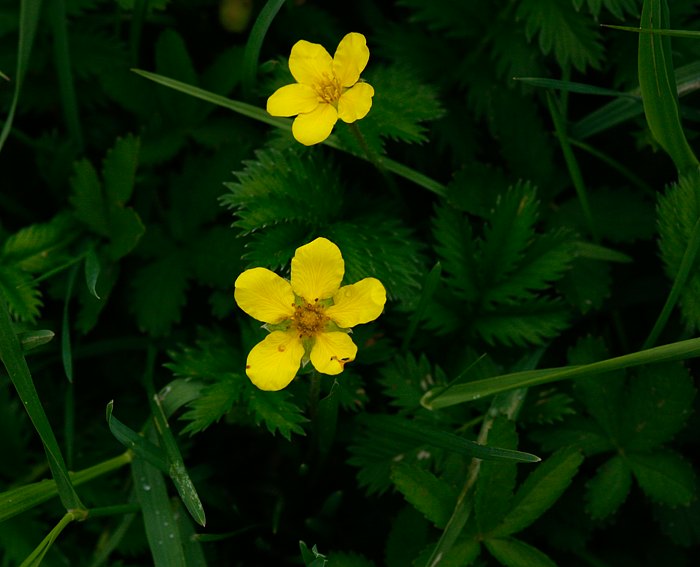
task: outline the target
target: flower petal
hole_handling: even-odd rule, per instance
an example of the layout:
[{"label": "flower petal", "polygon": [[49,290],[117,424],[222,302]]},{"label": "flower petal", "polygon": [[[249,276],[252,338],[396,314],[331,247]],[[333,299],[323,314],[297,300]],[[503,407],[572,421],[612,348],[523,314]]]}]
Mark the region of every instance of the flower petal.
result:
[{"label": "flower petal", "polygon": [[293,76],[297,82],[309,86],[313,86],[324,80],[324,75],[327,77],[331,76],[333,69],[333,61],[330,55],[323,46],[303,40],[299,40],[292,48],[289,60],[289,68]]},{"label": "flower petal", "polygon": [[341,332],[330,332],[328,333],[321,333],[316,337],[314,345],[311,350],[310,359],[317,371],[326,374],[335,375],[342,372],[345,364],[354,360],[358,349],[348,334]]},{"label": "flower petal", "polygon": [[281,87],[274,92],[267,100],[267,112],[273,116],[282,116],[287,117],[296,115],[302,113],[308,113],[314,110],[319,104],[319,98],[314,89],[309,86],[296,83]]},{"label": "flower petal", "polygon": [[295,298],[290,284],[285,280],[270,270],[263,268],[255,268],[244,271],[236,280],[234,296],[239,307],[249,315],[262,322],[273,324],[279,323],[293,315]]},{"label": "flower petal", "polygon": [[334,55],[332,66],[336,77],[344,87],[349,87],[355,84],[359,79],[360,75],[368,63],[369,55],[369,49],[367,48],[365,36],[359,33],[348,33],[341,41],[338,46]]},{"label": "flower petal", "polygon": [[309,303],[314,303],[316,299],[326,299],[332,297],[338,290],[344,274],[344,263],[339,247],[325,238],[321,237],[297,249],[291,263],[291,279],[293,292],[302,297]]},{"label": "flower petal", "polygon": [[343,287],[333,296],[334,304],[327,308],[325,313],[340,327],[348,328],[374,320],[382,313],[386,299],[386,290],[380,281],[374,278],[366,278],[356,283]]},{"label": "flower petal", "polygon": [[356,84],[341,95],[338,104],[338,115],[345,123],[351,123],[366,116],[371,108],[372,104],[372,98],[374,94],[374,90],[372,86],[365,82],[361,82]]},{"label": "flower petal", "polygon": [[335,108],[329,104],[325,103],[320,103],[312,112],[299,115],[294,121],[292,127],[292,132],[295,139],[301,143],[307,146],[313,145],[324,141],[330,134],[337,120],[337,112]]},{"label": "flower petal", "polygon": [[304,353],[304,347],[294,332],[274,331],[252,349],[248,356],[246,366],[246,374],[259,389],[272,391],[281,390],[291,382],[299,369],[300,363]]}]

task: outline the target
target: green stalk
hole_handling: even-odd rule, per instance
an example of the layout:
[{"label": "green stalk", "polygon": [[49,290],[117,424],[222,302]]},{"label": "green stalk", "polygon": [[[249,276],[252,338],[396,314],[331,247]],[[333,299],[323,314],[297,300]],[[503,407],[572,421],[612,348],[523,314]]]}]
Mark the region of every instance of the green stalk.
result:
[{"label": "green stalk", "polygon": [[255,82],[256,75],[261,48],[267,32],[272,22],[286,0],[268,0],[260,12],[253,27],[250,32],[243,56],[243,84],[245,93],[250,93]]},{"label": "green stalk", "polygon": [[55,541],[68,524],[77,519],[81,519],[74,513],[69,511],[63,516],[59,522],[49,533],[27,558],[23,561],[20,567],[38,567],[49,550]]}]

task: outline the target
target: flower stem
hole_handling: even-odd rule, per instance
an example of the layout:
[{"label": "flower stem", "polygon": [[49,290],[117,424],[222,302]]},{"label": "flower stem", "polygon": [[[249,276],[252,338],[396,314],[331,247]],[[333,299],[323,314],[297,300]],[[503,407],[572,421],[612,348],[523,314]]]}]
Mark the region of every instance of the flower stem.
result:
[{"label": "flower stem", "polygon": [[321,379],[319,374],[314,368],[310,375],[309,404],[309,416],[312,422],[315,423],[318,411],[320,397]]},{"label": "flower stem", "polygon": [[365,138],[356,122],[348,124],[350,130],[370,162],[374,165],[384,178],[389,189],[396,198],[399,198],[399,192],[395,181],[384,165],[380,156],[370,148]]}]

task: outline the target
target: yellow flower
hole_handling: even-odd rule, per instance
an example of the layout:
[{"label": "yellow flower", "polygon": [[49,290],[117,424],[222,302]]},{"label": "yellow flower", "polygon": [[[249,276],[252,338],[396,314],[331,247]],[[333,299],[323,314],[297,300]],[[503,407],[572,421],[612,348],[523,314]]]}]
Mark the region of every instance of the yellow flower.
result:
[{"label": "yellow flower", "polygon": [[381,314],[386,300],[386,292],[380,281],[374,278],[366,278],[354,284],[340,287],[344,272],[344,263],[340,250],[335,244],[324,238],[319,238],[297,249],[291,264],[291,283],[266,268],[253,268],[242,273],[235,282],[235,299],[240,308],[254,318],[265,323],[271,333],[251,350],[247,358],[246,373],[254,384],[262,390],[280,390],[287,386],[294,378],[301,364],[310,361],[318,372],[334,375],[342,372],[346,363],[354,360],[358,348],[349,337],[350,327],[372,321]]},{"label": "yellow flower", "polygon": [[307,146],[322,142],[329,136],[338,118],[348,123],[364,118],[371,108],[374,89],[366,82],[358,82],[369,58],[369,52],[364,35],[357,33],[349,33],[340,41],[333,59],[322,45],[300,40],[292,48],[289,60],[289,68],[297,83],[282,87],[270,96],[267,102],[267,110],[270,115],[288,117],[298,115],[293,123],[292,131],[296,140]]}]

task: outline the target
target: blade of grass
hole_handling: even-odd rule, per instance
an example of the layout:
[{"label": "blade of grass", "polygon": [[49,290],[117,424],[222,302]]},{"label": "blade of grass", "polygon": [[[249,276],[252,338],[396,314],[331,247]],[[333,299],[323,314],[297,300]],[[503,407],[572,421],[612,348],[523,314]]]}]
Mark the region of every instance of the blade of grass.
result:
[{"label": "blade of grass", "polygon": [[52,428],[49,422],[40,400],[24,356],[21,344],[14,331],[4,299],[0,298],[0,356],[24,406],[33,424],[43,443],[52,475],[56,482],[61,500],[67,510],[84,511],[84,507],[72,485],[64,459]]},{"label": "blade of grass", "polygon": [[[55,480],[43,480],[0,493],[0,523],[12,517],[30,509],[59,494]],[[74,473],[70,473],[71,482],[77,486],[117,469],[131,462],[133,458],[133,454],[130,450],[118,456]]]},{"label": "blade of grass", "polygon": [[[249,104],[229,99],[223,96],[153,73],[137,69],[131,69],[134,73],[160,84],[233,111],[258,121],[281,129],[291,133],[291,120],[282,118],[272,117],[264,110]],[[382,156],[382,164],[384,169],[411,181],[416,184],[440,196],[446,195],[446,187],[438,182],[404,165]],[[331,136],[322,143],[337,150],[343,151],[362,159],[368,159],[366,155],[353,153],[340,145],[335,136]]]},{"label": "blade of grass", "polygon": [[55,541],[68,524],[77,519],[76,515],[71,512],[67,512],[58,523],[32,552],[21,564],[20,567],[38,567]]},{"label": "blade of grass", "polygon": [[19,35],[17,57],[17,64],[15,76],[15,87],[13,96],[9,111],[0,134],[0,152],[2,149],[11,129],[18,102],[23,81],[28,65],[37,26],[41,10],[41,0],[21,0],[20,5],[19,30]]},{"label": "blade of grass", "polygon": [[595,242],[599,242],[599,238],[590,207],[587,192],[580,169],[572,150],[566,130],[564,118],[560,112],[556,102],[552,94],[548,92],[547,97],[548,108],[554,124],[555,130],[571,179],[576,191],[582,211],[586,220],[590,234]]},{"label": "blade of grass", "polygon": [[663,36],[696,39],[700,39],[700,31],[684,30],[678,30],[663,28],[648,28],[624,26],[608,24],[601,24],[602,27],[642,34],[649,34]]},{"label": "blade of grass", "polygon": [[[638,74],[644,109],[648,125],[654,137],[670,156],[680,174],[692,171],[700,165],[688,143],[682,128],[679,110],[677,90],[673,68],[670,38],[653,34],[639,34]],[[669,19],[668,7],[665,0],[645,0],[643,4],[640,27],[650,29],[667,28]]]},{"label": "blade of grass", "polygon": [[250,92],[255,82],[260,52],[266,34],[273,20],[285,2],[285,0],[268,0],[260,12],[253,27],[250,32],[243,56],[243,85],[246,93]]},{"label": "blade of grass", "polygon": [[70,138],[75,144],[78,153],[82,153],[83,145],[83,137],[73,78],[73,74],[68,39],[65,0],[52,0],[48,5],[47,15],[52,27],[54,43],[53,50],[59,85],[59,92],[63,108],[68,133]]},{"label": "blade of grass", "polygon": [[634,94],[629,92],[613,90],[586,84],[568,81],[547,78],[527,77],[514,77],[513,80],[527,84],[531,86],[569,92],[599,96],[628,97],[641,101],[639,94]]},{"label": "blade of grass", "polygon": [[586,365],[525,371],[513,373],[452,386],[442,390],[434,389],[426,393],[420,403],[428,409],[434,410],[475,400],[517,388],[528,387],[570,379],[578,379],[635,366],[686,359],[700,356],[700,337],[636,352]]},{"label": "blade of grass", "polygon": [[175,438],[168,423],[166,415],[159,397],[156,393],[153,382],[153,369],[155,361],[155,349],[151,347],[148,352],[148,358],[144,381],[153,420],[160,444],[164,451],[168,462],[168,472],[185,506],[194,520],[203,527],[206,523],[205,513],[200,499],[187,471]]}]

